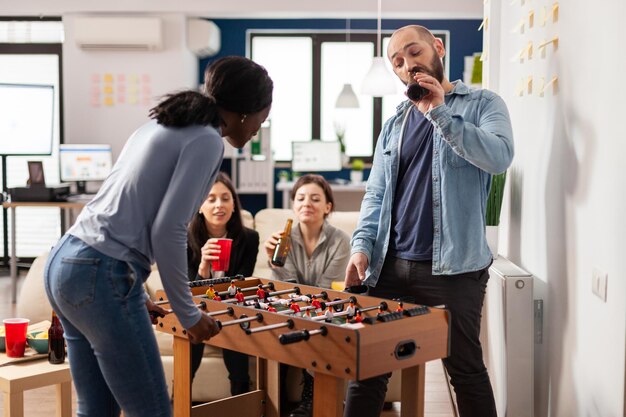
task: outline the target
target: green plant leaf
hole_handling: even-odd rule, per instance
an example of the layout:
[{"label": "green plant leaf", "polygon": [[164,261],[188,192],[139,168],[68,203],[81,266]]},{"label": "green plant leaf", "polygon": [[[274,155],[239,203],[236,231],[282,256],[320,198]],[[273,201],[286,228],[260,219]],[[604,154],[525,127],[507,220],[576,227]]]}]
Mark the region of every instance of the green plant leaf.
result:
[{"label": "green plant leaf", "polygon": [[504,173],[492,176],[492,181],[486,208],[486,226],[497,226],[499,225],[501,209],[503,198],[504,188],[506,180],[506,171]]}]

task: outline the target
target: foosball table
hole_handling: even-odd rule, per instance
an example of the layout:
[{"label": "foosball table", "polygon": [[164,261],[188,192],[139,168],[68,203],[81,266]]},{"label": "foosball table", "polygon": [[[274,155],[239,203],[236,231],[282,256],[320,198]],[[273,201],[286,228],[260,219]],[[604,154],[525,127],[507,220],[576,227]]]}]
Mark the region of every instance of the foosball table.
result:
[{"label": "foosball table", "polygon": [[[173,313],[158,319],[156,330],[174,335],[174,378],[173,399],[174,417],[218,416],[223,417],[280,417],[279,363],[284,363],[314,372],[313,417],[338,417],[343,415],[344,380],[361,380],[398,370],[402,371],[401,416],[423,416],[424,402],[424,365],[427,361],[447,357],[449,350],[449,312],[442,308],[430,307],[274,280],[234,277],[189,282],[197,307],[218,320],[221,332],[204,343],[241,352],[257,358],[257,388],[248,393],[191,407],[191,351],[187,333]],[[170,308],[165,293],[159,290],[156,302],[166,308]]]}]

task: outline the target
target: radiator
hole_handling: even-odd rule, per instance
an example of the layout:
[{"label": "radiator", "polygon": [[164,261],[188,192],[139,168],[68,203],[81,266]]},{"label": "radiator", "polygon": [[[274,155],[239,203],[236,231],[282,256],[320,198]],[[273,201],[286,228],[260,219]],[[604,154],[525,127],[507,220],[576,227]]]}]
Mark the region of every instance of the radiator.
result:
[{"label": "radiator", "polygon": [[505,258],[497,257],[490,269],[490,276],[483,310],[481,340],[485,360],[493,387],[499,417],[533,417],[534,327],[533,300],[533,276]]}]

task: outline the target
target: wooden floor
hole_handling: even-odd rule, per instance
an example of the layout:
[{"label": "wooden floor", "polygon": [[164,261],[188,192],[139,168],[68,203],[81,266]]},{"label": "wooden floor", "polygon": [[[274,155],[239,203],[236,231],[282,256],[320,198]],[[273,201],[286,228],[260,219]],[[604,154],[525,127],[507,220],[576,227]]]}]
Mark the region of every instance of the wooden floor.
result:
[{"label": "wooden floor", "polygon": [[[452,404],[448,383],[441,361],[434,361],[427,364],[426,368],[425,417],[456,417],[457,415]],[[47,387],[24,392],[24,417],[49,417],[54,415],[55,405],[55,387]],[[10,301],[10,279],[7,275],[6,269],[0,269],[0,319],[15,316],[15,307]],[[393,403],[393,409],[382,413],[381,417],[400,417],[400,403]],[[72,395],[73,409],[73,415],[76,415],[76,395],[73,389]],[[3,410],[4,416],[4,398],[0,397],[0,406]],[[22,276],[26,273],[22,271]]]}]

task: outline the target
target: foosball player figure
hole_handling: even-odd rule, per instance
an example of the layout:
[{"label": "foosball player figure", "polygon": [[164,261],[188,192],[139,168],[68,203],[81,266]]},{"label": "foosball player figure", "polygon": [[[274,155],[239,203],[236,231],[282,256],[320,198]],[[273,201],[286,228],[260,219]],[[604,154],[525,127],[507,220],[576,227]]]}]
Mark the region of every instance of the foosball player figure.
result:
[{"label": "foosball player figure", "polygon": [[236,299],[238,304],[243,304],[245,296],[244,295],[240,288],[237,288],[236,290],[235,299]]},{"label": "foosball player figure", "polygon": [[222,299],[220,295],[216,292],[213,298],[214,301],[222,301]]},{"label": "foosball player figure", "polygon": [[230,298],[234,298],[237,292],[237,288],[234,280],[231,280],[230,286],[229,286],[227,290]]},{"label": "foosball player figure", "polygon": [[312,318],[311,313],[311,309],[307,309],[302,313],[302,317],[307,319],[311,319]]},{"label": "foosball player figure", "polygon": [[403,307],[403,303],[404,302],[400,301],[399,300],[398,305],[396,309],[396,312],[401,312],[405,309]]},{"label": "foosball player figure", "polygon": [[213,300],[216,294],[216,293],[213,287],[213,284],[209,284],[207,291],[206,289],[206,294],[207,298]]},{"label": "foosball player figure", "polygon": [[332,306],[328,306],[325,313],[325,322],[329,322],[328,323],[332,322],[334,315],[333,307]]},{"label": "foosball player figure", "polygon": [[267,298],[267,293],[263,288],[262,284],[259,284],[258,287],[258,291],[257,289],[256,294],[257,296],[259,301],[265,301]]},{"label": "foosball player figure", "polygon": [[349,319],[351,319],[355,314],[356,307],[354,301],[350,300],[349,304],[346,309],[347,317]]},{"label": "foosball player figure", "polygon": [[267,310],[268,312],[272,312],[276,313],[277,311],[275,307],[272,306],[274,305],[268,304],[267,306]]},{"label": "foosball player figure", "polygon": [[296,302],[295,300],[291,300],[289,306],[290,309],[297,315],[301,311],[300,307]]},{"label": "foosball player figure", "polygon": [[311,306],[314,307],[316,313],[318,313],[322,312],[322,307],[321,302],[316,298],[314,296],[311,302]]},{"label": "foosball player figure", "polygon": [[362,314],[360,309],[356,309],[355,316],[351,322],[352,323],[361,323],[363,320]]}]

